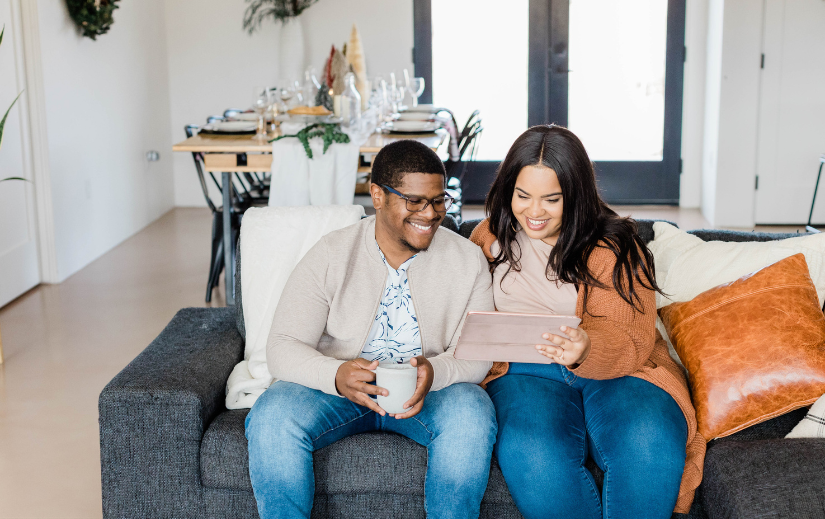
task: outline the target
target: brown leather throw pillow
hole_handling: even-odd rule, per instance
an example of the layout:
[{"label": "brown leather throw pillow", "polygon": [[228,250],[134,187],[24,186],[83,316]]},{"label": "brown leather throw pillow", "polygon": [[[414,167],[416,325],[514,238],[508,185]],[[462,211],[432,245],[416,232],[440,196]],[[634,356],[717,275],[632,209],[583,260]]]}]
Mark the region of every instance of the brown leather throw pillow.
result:
[{"label": "brown leather throw pillow", "polygon": [[689,380],[700,433],[708,440],[729,435],[747,427],[812,403],[825,393],[825,319],[803,254],[796,254],[741,278],[705,291],[690,301],[671,304],[660,309],[659,314],[674,346],[689,373]]}]

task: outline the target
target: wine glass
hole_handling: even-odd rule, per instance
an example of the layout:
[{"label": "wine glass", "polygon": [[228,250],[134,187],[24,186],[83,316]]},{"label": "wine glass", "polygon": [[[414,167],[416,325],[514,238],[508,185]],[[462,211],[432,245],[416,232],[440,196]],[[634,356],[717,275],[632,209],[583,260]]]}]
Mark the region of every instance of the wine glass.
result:
[{"label": "wine glass", "polygon": [[265,119],[267,110],[271,104],[271,99],[269,89],[264,86],[256,86],[253,90],[253,108],[258,117],[257,116],[256,139],[266,139],[267,131]]},{"label": "wine glass", "polygon": [[422,77],[414,77],[411,81],[410,86],[408,87],[410,94],[412,98],[412,105],[417,108],[418,105],[418,98],[423,94],[425,87],[425,79]]},{"label": "wine glass", "polygon": [[284,80],[280,80],[279,83],[281,85],[280,90],[280,97],[283,103],[282,111],[286,112],[290,108],[292,107],[292,101],[296,93],[293,85],[291,81]]},{"label": "wine glass", "polygon": [[400,103],[402,102],[404,95],[404,89],[399,86],[391,86],[389,90],[390,98],[392,105],[392,109],[393,113],[398,113],[401,107]]}]

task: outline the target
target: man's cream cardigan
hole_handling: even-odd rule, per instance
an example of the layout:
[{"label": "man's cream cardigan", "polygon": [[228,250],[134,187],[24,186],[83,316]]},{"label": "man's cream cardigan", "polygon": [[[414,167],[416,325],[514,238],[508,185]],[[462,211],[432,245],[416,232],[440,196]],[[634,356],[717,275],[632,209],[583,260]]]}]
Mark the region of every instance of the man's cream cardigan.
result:
[{"label": "man's cream cardigan", "polygon": [[[298,263],[286,284],[275,312],[267,346],[267,364],[272,377],[336,395],[335,377],[340,364],[360,356],[374,319],[386,282],[387,270],[380,256],[375,239],[375,217],[368,217],[355,224],[324,236]],[[456,360],[453,354],[467,311],[494,311],[491,281],[487,261],[477,245],[447,229],[439,228],[428,250],[420,252],[408,269],[409,286],[421,336],[422,350],[433,366],[434,378],[431,390],[435,391],[459,382],[480,383],[488,373],[492,363]]]}]

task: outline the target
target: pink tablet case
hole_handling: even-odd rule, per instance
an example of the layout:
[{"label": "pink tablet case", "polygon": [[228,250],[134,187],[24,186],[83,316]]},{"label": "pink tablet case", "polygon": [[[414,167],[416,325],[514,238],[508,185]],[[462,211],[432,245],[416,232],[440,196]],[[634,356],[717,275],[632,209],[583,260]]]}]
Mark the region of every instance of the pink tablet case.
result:
[{"label": "pink tablet case", "polygon": [[573,316],[495,312],[469,312],[462,329],[454,355],[456,359],[507,362],[541,363],[550,364],[551,360],[539,353],[535,348],[535,344],[552,344],[541,337],[547,332],[568,338],[560,329],[561,325],[576,328],[581,322],[580,318]]}]

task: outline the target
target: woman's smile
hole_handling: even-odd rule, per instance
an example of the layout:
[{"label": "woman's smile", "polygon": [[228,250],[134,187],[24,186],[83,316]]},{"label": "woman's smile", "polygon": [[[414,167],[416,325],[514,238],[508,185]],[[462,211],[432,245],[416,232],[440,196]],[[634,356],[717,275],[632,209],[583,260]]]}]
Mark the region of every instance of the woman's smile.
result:
[{"label": "woman's smile", "polygon": [[541,231],[547,224],[550,218],[536,219],[525,217],[527,226],[530,230],[537,231]]}]

